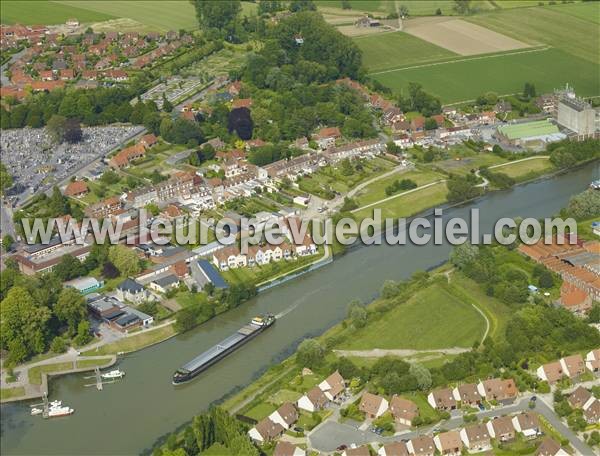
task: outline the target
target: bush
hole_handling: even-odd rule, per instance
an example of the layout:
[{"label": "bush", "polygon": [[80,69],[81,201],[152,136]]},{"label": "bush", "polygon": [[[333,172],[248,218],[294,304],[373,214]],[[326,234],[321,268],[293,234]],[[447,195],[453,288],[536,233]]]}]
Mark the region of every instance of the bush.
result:
[{"label": "bush", "polygon": [[52,341],[50,346],[50,350],[54,353],[64,353],[67,349],[67,345],[65,341],[62,337],[61,337],[56,336]]}]

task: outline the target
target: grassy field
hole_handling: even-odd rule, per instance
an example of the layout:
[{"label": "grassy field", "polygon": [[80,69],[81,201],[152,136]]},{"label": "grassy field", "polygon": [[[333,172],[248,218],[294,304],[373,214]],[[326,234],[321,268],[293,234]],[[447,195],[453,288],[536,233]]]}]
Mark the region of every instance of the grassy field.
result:
[{"label": "grassy field", "polygon": [[[385,15],[395,10],[394,1],[370,0],[350,0],[349,2],[351,6],[350,12],[355,11],[363,11]],[[314,2],[319,8],[325,8],[330,9],[337,8],[342,9],[342,0],[318,0]]]},{"label": "grassy field", "polygon": [[[40,24],[44,24],[48,25],[65,23],[68,18],[76,18],[82,23],[96,22],[114,19],[116,16],[108,12],[95,11],[87,8],[82,8],[74,4],[62,4],[58,2],[45,0],[33,0],[27,1],[5,0],[0,3],[0,8],[2,23],[19,23],[27,25]],[[88,3],[86,2],[72,2],[75,3]]]},{"label": "grassy field", "polygon": [[534,159],[513,163],[508,163],[505,165],[493,168],[492,171],[502,173],[518,180],[526,179],[530,176],[535,176],[552,171],[554,167],[547,157],[537,157]]},{"label": "grassy field", "polygon": [[[593,63],[600,64],[600,32],[597,21],[600,16],[600,5],[596,2],[590,2],[585,4],[559,5],[552,7],[527,9],[527,15],[517,9],[504,10],[488,14],[474,15],[467,20],[520,40],[529,42],[533,44],[546,44]],[[548,74],[552,74],[549,69]]]},{"label": "grassy field", "polygon": [[420,186],[445,178],[445,176],[436,172],[428,170],[416,170],[412,171],[393,174],[392,176],[381,179],[370,184],[360,191],[355,197],[355,199],[360,207],[380,200],[388,197],[385,192],[385,188],[392,184],[396,180],[410,179]]},{"label": "grassy field", "polygon": [[465,146],[457,146],[452,148],[448,151],[449,159],[432,163],[431,166],[435,169],[439,169],[453,174],[464,175],[468,174],[482,166],[490,166],[504,163],[506,160],[494,154],[482,152],[478,153]]},{"label": "grassy field", "polygon": [[14,387],[16,388],[12,388],[0,389],[0,400],[5,400],[25,395],[25,388],[23,387]]},{"label": "grassy field", "polygon": [[99,359],[92,359],[76,361],[76,367],[79,369],[83,368],[100,367],[104,366],[110,362],[111,358],[103,358]]},{"label": "grassy field", "polygon": [[409,217],[425,210],[446,203],[447,189],[445,181],[420,190],[400,196],[372,207],[360,210],[354,213],[355,217],[360,220],[372,216],[374,207],[381,209],[383,218],[402,217]]},{"label": "grassy field", "polygon": [[[455,2],[451,0],[400,0],[398,3],[407,7],[410,16],[418,16],[435,15],[437,9],[440,8],[444,15],[451,15],[456,14],[453,8]],[[391,12],[395,11],[394,1],[378,0],[350,0],[351,10],[341,10],[346,12],[351,11],[363,11],[371,13],[379,17],[384,17]],[[488,0],[476,0],[471,2],[471,6],[476,12],[493,10],[494,6]],[[317,0],[315,2],[319,8],[336,9],[341,9],[342,5],[341,0]]]},{"label": "grassy field", "polygon": [[470,347],[475,341],[479,341],[484,333],[485,327],[484,319],[472,306],[448,291],[447,287],[439,284],[434,284],[414,295],[407,301],[399,304],[382,318],[372,322],[366,327],[358,330],[346,341],[336,348],[344,349],[365,350],[377,348],[384,349],[404,348],[409,349],[438,349],[452,347]]},{"label": "grassy field", "polygon": [[440,47],[403,32],[392,32],[354,38],[355,43],[363,51],[363,62],[369,71],[379,71],[391,68],[397,68],[401,66],[430,61],[434,61],[456,56],[456,54]]},{"label": "grassy field", "polygon": [[102,346],[97,349],[94,349],[83,352],[83,356],[90,356],[111,354],[115,354],[119,352],[132,352],[162,341],[174,335],[175,331],[172,324],[156,329],[148,330],[130,337],[126,337],[118,341]]},{"label": "grassy field", "polygon": [[581,96],[600,95],[600,78],[598,78],[598,65],[559,49],[551,49],[542,50],[514,51],[508,53],[457,59],[442,63],[434,63],[372,73],[373,77],[397,93],[406,88],[409,82],[417,81],[422,84],[425,90],[439,97],[443,103],[450,103],[471,100],[488,91],[493,91],[503,95],[521,92],[525,81],[534,83],[538,93],[550,92],[555,88],[570,83]]},{"label": "grassy field", "polygon": [[42,373],[47,373],[60,372],[68,370],[73,368],[73,362],[63,362],[61,363],[50,364],[38,366],[33,367],[28,370],[28,379],[31,384],[40,385],[42,381]]}]

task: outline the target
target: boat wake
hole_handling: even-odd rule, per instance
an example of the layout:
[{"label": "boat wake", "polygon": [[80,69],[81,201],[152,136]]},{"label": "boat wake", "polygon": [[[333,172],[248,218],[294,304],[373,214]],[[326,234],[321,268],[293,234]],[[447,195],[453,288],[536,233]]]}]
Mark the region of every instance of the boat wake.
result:
[{"label": "boat wake", "polygon": [[293,304],[279,313],[275,315],[275,318],[278,319],[282,318],[294,310],[301,304],[306,301],[309,297],[317,293],[319,291],[317,290],[313,290],[312,292],[305,294],[302,298],[298,300]]}]

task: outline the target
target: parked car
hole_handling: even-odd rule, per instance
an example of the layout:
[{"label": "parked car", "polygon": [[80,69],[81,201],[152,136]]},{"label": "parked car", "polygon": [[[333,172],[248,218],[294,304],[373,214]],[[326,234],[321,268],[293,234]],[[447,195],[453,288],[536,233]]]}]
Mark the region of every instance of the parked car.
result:
[{"label": "parked car", "polygon": [[346,448],[347,450],[347,445],[343,444],[339,446],[336,449],[336,450],[341,451],[345,450]]}]

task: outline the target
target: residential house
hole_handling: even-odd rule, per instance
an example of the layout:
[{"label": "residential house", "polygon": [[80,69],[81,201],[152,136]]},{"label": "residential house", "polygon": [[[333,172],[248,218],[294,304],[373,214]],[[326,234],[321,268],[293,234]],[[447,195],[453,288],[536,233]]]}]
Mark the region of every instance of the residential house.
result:
[{"label": "residential house", "polygon": [[387,400],[383,397],[368,392],[364,392],[362,396],[359,406],[359,410],[365,413],[367,417],[372,419],[377,418],[381,416],[388,410],[389,404]]},{"label": "residential house", "polygon": [[139,143],[143,145],[146,148],[150,148],[155,145],[158,141],[157,137],[153,134],[146,134],[141,137]]},{"label": "residential house", "polygon": [[342,456],[370,456],[370,452],[368,447],[365,445],[362,446],[354,448],[348,448],[342,451]]},{"label": "residential house", "polygon": [[318,386],[328,399],[328,400],[333,401],[337,400],[342,394],[345,390],[345,382],[343,378],[337,370],[318,385]]},{"label": "residential house", "polygon": [[283,428],[288,429],[298,420],[298,412],[296,408],[293,404],[289,402],[285,402],[275,411],[268,416],[270,420],[275,423],[279,423]]},{"label": "residential house", "polygon": [[85,208],[85,216],[92,218],[105,218],[109,217],[122,209],[122,204],[119,198],[115,196],[113,196],[94,204],[90,205]]},{"label": "residential house", "polygon": [[586,354],[586,365],[587,369],[596,374],[600,372],[600,349],[595,349]]},{"label": "residential house", "polygon": [[334,146],[337,139],[341,138],[341,133],[338,127],[327,127],[320,130],[313,138],[316,142],[321,150],[325,150],[330,148]]},{"label": "residential house", "polygon": [[435,409],[444,411],[448,411],[453,410],[457,408],[457,402],[453,395],[452,389],[448,388],[445,388],[431,391],[427,397],[428,403]]},{"label": "residential house", "polygon": [[279,440],[273,452],[273,456],[306,456],[306,451],[299,447],[289,442],[283,440]]},{"label": "residential house", "polygon": [[490,436],[500,442],[505,442],[513,440],[515,437],[515,431],[512,420],[512,417],[508,416],[504,416],[502,417],[496,417],[487,422],[486,425]]},{"label": "residential house", "polygon": [[497,378],[493,379],[485,380],[478,384],[478,390],[481,396],[486,398],[487,401],[497,401],[503,403],[512,402],[518,396],[518,390],[513,379],[502,379]]},{"label": "residential house", "polygon": [[297,402],[298,408],[305,410],[309,412],[313,412],[322,409],[329,401],[325,395],[319,387],[315,386],[300,398]]},{"label": "residential house", "polygon": [[386,444],[380,447],[378,451],[378,456],[410,456],[409,451],[405,442],[394,442]]},{"label": "residential house", "polygon": [[559,360],[555,362],[548,363],[539,367],[536,372],[539,379],[546,381],[550,384],[553,384],[562,379],[566,375],[563,370],[563,368]]},{"label": "residential house", "polygon": [[131,278],[127,278],[116,287],[116,293],[118,298],[122,301],[127,301],[132,302],[138,304],[149,299],[150,295],[146,289],[139,283]]},{"label": "residential house", "polygon": [[65,196],[71,197],[80,198],[86,195],[89,191],[88,184],[84,181],[76,180],[69,183],[66,187],[64,191]]},{"label": "residential house", "polygon": [[489,433],[485,424],[475,424],[466,427],[460,430],[461,439],[468,452],[480,452],[490,450],[492,447]]},{"label": "residential house", "polygon": [[169,274],[152,281],[149,285],[150,288],[161,293],[166,293],[170,290],[179,286],[181,280],[174,274]]},{"label": "residential house", "polygon": [[252,99],[251,98],[248,98],[244,99],[235,99],[232,103],[232,110],[237,109],[243,108],[250,109],[253,103]]},{"label": "residential house", "polygon": [[562,285],[560,291],[560,304],[568,310],[576,314],[583,315],[587,314],[592,309],[592,299],[589,294],[576,285],[565,280]]},{"label": "residential house", "polygon": [[536,451],[535,456],[569,456],[569,453],[562,449],[560,444],[550,437],[546,437],[542,442]]},{"label": "residential house", "polygon": [[417,405],[413,402],[409,400],[400,397],[396,395],[394,395],[391,400],[389,406],[392,415],[396,421],[400,424],[407,426],[411,426],[413,419],[419,415],[419,410]]},{"label": "residential house", "polygon": [[583,407],[583,414],[585,419],[587,423],[592,424],[596,424],[600,423],[600,400],[595,398],[591,398]]},{"label": "residential house", "polygon": [[517,415],[512,418],[512,423],[514,428],[516,432],[522,433],[525,438],[530,439],[536,438],[540,433],[540,425],[539,420],[536,414],[532,412],[524,412]]},{"label": "residential house", "polygon": [[442,456],[457,456],[461,455],[463,445],[459,431],[449,431],[438,434],[434,438],[434,442],[437,449]]},{"label": "residential house", "polygon": [[583,357],[579,354],[573,355],[561,358],[560,362],[563,370],[569,378],[573,379],[578,377],[584,373],[586,369],[585,364]]},{"label": "residential house", "polygon": [[229,287],[227,283],[209,261],[202,259],[190,263],[190,269],[192,277],[195,281],[199,289],[203,289],[210,282],[217,289],[226,289]]},{"label": "residential house", "polygon": [[592,394],[585,388],[580,386],[569,395],[567,399],[569,403],[572,408],[583,408],[588,401],[593,398]]},{"label": "residential house", "polygon": [[248,431],[250,438],[260,444],[262,444],[273,440],[279,437],[285,431],[282,425],[278,423],[275,423],[267,417],[258,422],[255,426]]},{"label": "residential house", "polygon": [[432,437],[425,435],[408,440],[407,445],[410,455],[417,456],[434,456],[436,449],[435,443]]},{"label": "residential house", "polygon": [[481,402],[482,398],[475,384],[463,384],[458,386],[453,389],[453,396],[456,401],[460,401],[464,405],[473,407],[477,407]]}]

